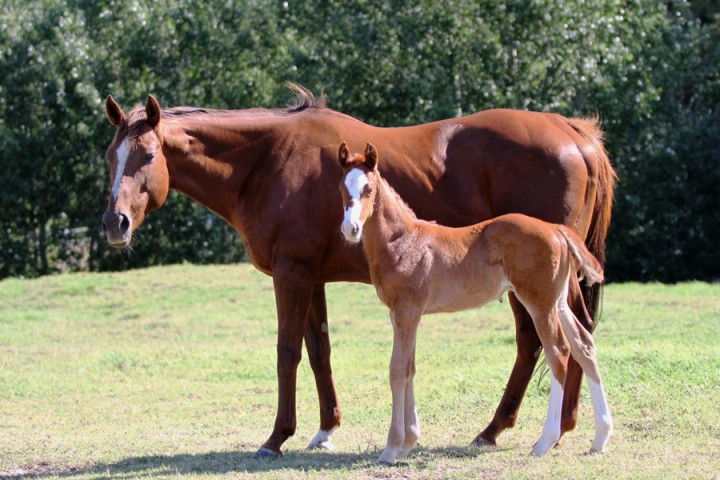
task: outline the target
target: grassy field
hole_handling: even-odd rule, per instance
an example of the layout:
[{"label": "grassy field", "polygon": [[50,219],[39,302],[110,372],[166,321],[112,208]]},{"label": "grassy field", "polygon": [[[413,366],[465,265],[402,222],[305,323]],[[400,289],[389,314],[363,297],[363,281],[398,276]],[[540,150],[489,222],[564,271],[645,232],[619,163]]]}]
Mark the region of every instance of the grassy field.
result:
[{"label": "grassy field", "polygon": [[308,452],[304,449],[319,427],[318,405],[311,370],[305,357],[301,363],[298,381],[298,433],[285,444],[285,457],[275,461],[253,461],[252,454],[271,432],[276,408],[275,342],[277,329],[271,280],[246,265],[201,267],[184,265],[112,274],[82,274],[0,282],[0,477],[78,478],[246,478],[361,479],[513,478],[720,479],[720,285],[692,283],[671,286],[627,284],[606,287],[602,321],[596,337],[606,390],[616,426],[607,454],[586,456],[593,437],[591,405],[585,385],[578,428],[563,439],[561,446],[540,459],[528,455],[541,430],[547,407],[549,381],[531,384],[517,427],[503,434],[497,448],[470,449],[467,445],[492,417],[514,359],[514,327],[507,302],[471,312],[425,317],[420,329],[415,386],[423,434],[413,454],[393,469],[374,463],[384,444],[390,417],[390,391],[386,375],[392,334],[387,313],[370,286],[353,284],[328,285],[329,312],[335,377],[345,421],[335,436],[336,452]]}]

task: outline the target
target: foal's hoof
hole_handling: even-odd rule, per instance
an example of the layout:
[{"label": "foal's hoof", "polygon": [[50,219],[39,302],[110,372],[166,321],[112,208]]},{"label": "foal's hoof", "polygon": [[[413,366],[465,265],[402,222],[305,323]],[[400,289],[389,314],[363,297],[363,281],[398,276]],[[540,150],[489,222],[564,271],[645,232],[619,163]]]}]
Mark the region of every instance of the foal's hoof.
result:
[{"label": "foal's hoof", "polygon": [[253,455],[253,459],[255,460],[276,459],[283,455],[282,453],[276,452],[264,447],[260,447],[258,451]]},{"label": "foal's hoof", "polygon": [[470,446],[473,447],[493,447],[497,446],[496,442],[495,441],[487,440],[479,435],[471,442]]},{"label": "foal's hoof", "polygon": [[397,454],[393,451],[389,452],[384,450],[378,458],[378,464],[384,466],[388,467],[392,467],[396,465],[397,459]]}]

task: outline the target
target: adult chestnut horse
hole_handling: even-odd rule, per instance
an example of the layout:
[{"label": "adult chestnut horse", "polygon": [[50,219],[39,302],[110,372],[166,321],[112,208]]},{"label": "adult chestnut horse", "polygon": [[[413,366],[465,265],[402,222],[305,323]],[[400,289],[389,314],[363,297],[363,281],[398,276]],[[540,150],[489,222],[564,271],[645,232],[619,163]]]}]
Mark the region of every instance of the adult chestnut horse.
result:
[{"label": "adult chestnut horse", "polygon": [[[339,233],[342,205],[336,189],[342,172],[337,167],[337,145],[344,141],[357,150],[370,140],[385,153],[382,173],[420,217],[450,226],[465,226],[512,211],[567,225],[577,232],[597,258],[604,260],[604,240],[610,220],[614,174],[603,147],[598,123],[551,114],[497,109],[412,127],[378,128],[329,109],[305,89],[293,86],[299,100],[294,107],[278,110],[255,109],[227,111],[181,107],[163,111],[154,96],[127,116],[110,96],[106,102],[106,114],[117,131],[107,151],[112,189],[102,224],[110,245],[125,249],[147,214],[163,204],[170,189],[179,190],[218,214],[240,233],[253,266],[273,277],[278,319],[277,367],[279,384],[277,414],[273,432],[255,456],[280,456],[282,444],[296,431],[295,399],[296,373],[304,337],[319,396],[320,428],[309,447],[331,448],[331,435],[340,424],[341,414],[332,377],[324,285],[328,282],[341,281],[371,282],[368,267],[361,248],[349,246]],[[513,425],[542,346],[531,319],[518,300],[509,295],[516,322],[517,356],[504,394],[490,424],[474,439],[477,444],[495,444],[498,434]],[[582,370],[571,361],[565,386],[562,431],[575,427]],[[570,284],[570,307],[586,328],[593,327],[576,277]],[[591,313],[595,310],[597,292],[586,288]]]}]

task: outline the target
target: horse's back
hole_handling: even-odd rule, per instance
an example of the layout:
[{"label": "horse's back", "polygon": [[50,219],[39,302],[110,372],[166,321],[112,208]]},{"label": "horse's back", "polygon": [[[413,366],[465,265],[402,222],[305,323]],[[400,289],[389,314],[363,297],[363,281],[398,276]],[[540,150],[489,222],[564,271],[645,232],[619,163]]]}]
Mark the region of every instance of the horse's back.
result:
[{"label": "horse's back", "polygon": [[[555,223],[568,225],[584,237],[592,220],[594,201],[595,169],[587,164],[595,162],[590,143],[568,124],[569,119],[555,114],[499,109],[485,111],[463,117],[443,120],[415,126],[386,128],[371,126],[346,115],[327,109],[313,109],[296,117],[299,122],[291,126],[294,152],[306,175],[328,179],[329,185],[337,185],[341,171],[337,167],[337,149],[341,142],[347,142],[351,150],[362,150],[369,141],[376,146],[382,159],[379,170],[420,218],[451,226],[466,226],[512,212],[521,213]],[[329,228],[328,235],[338,239],[340,199],[333,188],[326,188],[333,197],[321,202],[330,216],[314,214],[315,219],[325,218]],[[342,258],[348,253],[345,244],[334,241],[325,270],[330,278],[345,278]],[[318,158],[318,151],[320,160],[313,168],[311,157]],[[296,204],[303,201],[297,196]],[[361,263],[352,261],[359,268]]]}]

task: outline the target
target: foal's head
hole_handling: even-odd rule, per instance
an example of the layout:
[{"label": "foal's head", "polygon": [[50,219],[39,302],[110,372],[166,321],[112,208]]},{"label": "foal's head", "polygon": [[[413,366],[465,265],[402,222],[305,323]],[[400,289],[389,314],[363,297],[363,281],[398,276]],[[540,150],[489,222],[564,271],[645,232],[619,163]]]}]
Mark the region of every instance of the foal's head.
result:
[{"label": "foal's head", "polygon": [[341,230],[346,240],[351,243],[357,243],[361,240],[363,224],[373,211],[379,176],[377,168],[378,154],[374,146],[368,142],[364,154],[357,153],[351,155],[346,143],[342,142],[338,152],[338,159],[341,166],[345,171],[340,186],[344,211],[344,218],[342,223]]},{"label": "foal's head", "polygon": [[110,123],[116,127],[116,133],[105,154],[110,168],[110,177],[112,188],[107,209],[103,215],[102,226],[110,245],[117,248],[129,247],[133,231],[139,227],[147,213],[160,207],[166,199],[169,189],[169,176],[166,161],[162,149],[162,136],[160,128],[162,113],[159,103],[154,97],[148,96],[146,106],[133,110],[128,117],[110,95],[106,101],[106,113]]}]

